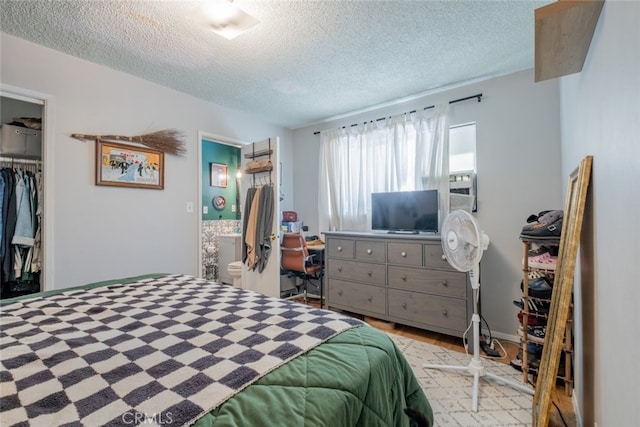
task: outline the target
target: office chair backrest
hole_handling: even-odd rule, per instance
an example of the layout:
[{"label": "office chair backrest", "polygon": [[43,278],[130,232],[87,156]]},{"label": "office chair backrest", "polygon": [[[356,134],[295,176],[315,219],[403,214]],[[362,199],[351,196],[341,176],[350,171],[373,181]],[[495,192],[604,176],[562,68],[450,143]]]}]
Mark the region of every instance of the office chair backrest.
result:
[{"label": "office chair backrest", "polygon": [[282,269],[287,270],[307,273],[306,265],[309,255],[304,238],[301,233],[284,233],[281,245],[281,265]]}]

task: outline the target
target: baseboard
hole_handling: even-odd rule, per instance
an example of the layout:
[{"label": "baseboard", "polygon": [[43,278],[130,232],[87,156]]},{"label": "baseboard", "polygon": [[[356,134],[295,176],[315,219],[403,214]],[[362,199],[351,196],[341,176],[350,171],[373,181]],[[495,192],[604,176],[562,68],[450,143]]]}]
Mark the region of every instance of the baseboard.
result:
[{"label": "baseboard", "polygon": [[[520,337],[516,335],[506,334],[498,332],[492,332],[491,334],[492,338],[504,340],[514,343],[518,344],[520,341]],[[489,335],[487,331],[483,330],[481,334]]]}]

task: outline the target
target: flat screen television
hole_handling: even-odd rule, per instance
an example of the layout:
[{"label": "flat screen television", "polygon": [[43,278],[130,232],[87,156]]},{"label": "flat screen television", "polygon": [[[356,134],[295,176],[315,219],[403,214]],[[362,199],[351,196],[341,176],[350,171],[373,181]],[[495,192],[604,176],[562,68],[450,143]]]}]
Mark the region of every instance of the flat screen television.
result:
[{"label": "flat screen television", "polygon": [[438,233],[438,190],[419,190],[417,191],[371,193],[371,225],[373,230],[378,231],[418,233],[423,232]]}]

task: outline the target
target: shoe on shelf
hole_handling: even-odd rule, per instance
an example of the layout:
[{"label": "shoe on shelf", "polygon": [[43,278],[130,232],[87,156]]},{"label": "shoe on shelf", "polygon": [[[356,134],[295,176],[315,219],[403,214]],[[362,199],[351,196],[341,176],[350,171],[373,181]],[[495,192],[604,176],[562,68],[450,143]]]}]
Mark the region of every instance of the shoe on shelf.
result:
[{"label": "shoe on shelf", "polygon": [[[544,276],[542,276],[531,280],[528,283],[528,295],[531,297],[543,299],[551,299],[552,295],[552,283]],[[524,285],[522,280],[520,287],[523,292],[524,290]]]},{"label": "shoe on shelf", "polygon": [[528,259],[528,267],[532,268],[541,269],[552,271],[555,271],[557,264],[557,257],[554,257],[547,254],[549,256],[541,256]]},{"label": "shoe on shelf", "polygon": [[[557,256],[553,256],[550,249],[547,247],[542,245],[537,248],[528,251],[527,263],[528,267],[532,268],[550,270],[552,271],[555,270],[557,263]],[[521,264],[524,266],[524,257]]]},{"label": "shoe on shelf", "polygon": [[559,240],[561,236],[562,227],[563,223],[563,218],[559,218],[558,220],[553,223],[549,224],[539,224],[533,228],[521,231],[520,238],[524,240],[530,239],[533,240]]},{"label": "shoe on shelf", "polygon": [[542,226],[546,226],[554,223],[563,218],[564,210],[552,210],[541,212],[536,220],[530,221],[528,220],[533,219],[531,215],[527,220],[528,224],[522,227],[522,231],[526,231],[531,230],[538,228]]},{"label": "shoe on shelf", "polygon": [[529,357],[534,356],[532,357],[538,358],[542,355],[543,347],[543,345],[538,343],[528,342],[527,345],[527,352]]},{"label": "shoe on shelf", "polygon": [[543,277],[547,277],[555,273],[554,271],[549,270],[531,269],[528,273],[529,282],[530,281]]},{"label": "shoe on shelf", "polygon": [[547,214],[552,213],[550,212],[555,212],[555,210],[544,210],[537,214],[533,214],[528,217],[526,221],[528,223],[540,222],[545,218],[547,218]]},{"label": "shoe on shelf", "polygon": [[[536,316],[535,314],[531,314],[527,316],[527,324],[530,326],[542,326],[546,325],[547,321],[545,317]],[[523,321],[524,317],[523,311],[519,311],[517,315],[520,325],[522,325],[524,320]]]},{"label": "shoe on shelf", "polygon": [[546,326],[528,326],[527,329],[527,334],[537,338],[542,339],[544,340],[546,333]]},{"label": "shoe on shelf", "polygon": [[535,257],[546,254],[552,255],[550,254],[551,250],[550,247],[542,244],[531,244],[527,254],[529,258]]},{"label": "shoe on shelf", "polygon": [[[549,310],[549,303],[544,301],[535,301],[529,297],[528,301],[528,305],[530,314],[540,314],[544,315],[548,314]],[[524,298],[518,301],[514,299],[513,304],[518,307],[522,310],[524,310],[524,299]]]},{"label": "shoe on shelf", "polygon": [[[527,331],[528,339],[531,340],[530,342],[541,344],[543,344],[546,333],[546,326],[528,326]],[[518,336],[523,337],[523,327],[519,325],[517,332]]]},{"label": "shoe on shelf", "polygon": [[[539,367],[540,363],[540,359],[542,352],[542,346],[537,344],[528,343],[527,354],[527,362],[529,370],[529,373],[534,373]],[[520,348],[516,358],[510,361],[510,365],[515,369],[522,371],[522,348]]]}]

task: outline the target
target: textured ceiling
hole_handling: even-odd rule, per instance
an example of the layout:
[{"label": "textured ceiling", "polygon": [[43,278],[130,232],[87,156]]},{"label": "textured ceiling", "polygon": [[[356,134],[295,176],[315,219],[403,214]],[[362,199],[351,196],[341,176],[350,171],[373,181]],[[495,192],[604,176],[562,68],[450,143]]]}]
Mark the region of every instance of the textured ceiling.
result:
[{"label": "textured ceiling", "polygon": [[269,122],[288,128],[297,128],[362,109],[473,80],[500,75],[532,67],[534,58],[534,9],[551,2],[547,0],[401,1],[315,1],[237,0],[233,3],[261,21],[258,25],[231,41],[211,32],[202,18],[202,1],[114,0],[92,1],[14,1],[0,0],[0,27],[3,32],[128,73],[224,106],[253,114]]}]

